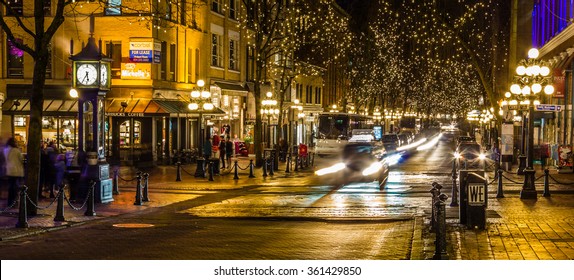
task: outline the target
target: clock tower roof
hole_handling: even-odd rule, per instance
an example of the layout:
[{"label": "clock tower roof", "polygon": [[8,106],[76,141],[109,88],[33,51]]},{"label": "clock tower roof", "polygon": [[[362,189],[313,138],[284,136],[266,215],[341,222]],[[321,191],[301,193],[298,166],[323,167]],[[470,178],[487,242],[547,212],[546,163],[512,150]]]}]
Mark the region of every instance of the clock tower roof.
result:
[{"label": "clock tower roof", "polygon": [[102,59],[102,55],[100,50],[98,46],[96,44],[95,39],[94,37],[90,37],[87,44],[80,52],[76,54],[71,56],[70,59],[73,61],[81,61],[79,60],[88,61],[99,61]]}]

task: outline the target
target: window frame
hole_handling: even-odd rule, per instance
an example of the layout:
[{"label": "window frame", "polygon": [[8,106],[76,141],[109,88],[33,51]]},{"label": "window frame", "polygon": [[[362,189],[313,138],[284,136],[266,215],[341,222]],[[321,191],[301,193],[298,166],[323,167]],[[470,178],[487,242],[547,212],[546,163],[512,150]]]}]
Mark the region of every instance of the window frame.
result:
[{"label": "window frame", "polygon": [[237,40],[230,38],[229,41],[229,68],[230,70],[239,71],[240,67],[239,66],[239,61],[240,61],[238,49],[239,49],[239,40]]},{"label": "window frame", "polygon": [[[217,67],[222,68],[223,66],[223,46],[222,41],[224,36],[216,33],[212,33],[211,48],[211,66],[213,67]],[[215,41],[214,43],[214,39],[216,39]]]}]

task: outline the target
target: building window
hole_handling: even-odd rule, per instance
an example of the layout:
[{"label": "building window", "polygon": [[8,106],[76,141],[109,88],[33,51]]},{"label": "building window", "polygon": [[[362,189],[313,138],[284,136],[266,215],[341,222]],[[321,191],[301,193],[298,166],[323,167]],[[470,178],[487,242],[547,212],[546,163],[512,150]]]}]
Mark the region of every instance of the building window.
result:
[{"label": "building window", "polygon": [[223,55],[222,36],[217,34],[212,34],[212,49],[211,47],[212,53],[212,58],[211,65],[214,66],[218,67],[222,67]]},{"label": "building window", "polygon": [[248,46],[247,49],[247,55],[246,60],[247,58],[246,65],[246,78],[249,82],[254,80],[255,68],[255,58],[254,49],[252,46]]},{"label": "building window", "polygon": [[166,80],[167,78],[167,61],[166,57],[167,49],[167,44],[165,41],[161,43],[161,52],[160,71],[160,77],[162,80]]},{"label": "building window", "polygon": [[170,76],[172,81],[175,81],[176,79],[176,72],[175,74],[176,68],[176,59],[177,55],[176,50],[176,46],[175,44],[171,44],[170,47]]},{"label": "building window", "polygon": [[199,80],[200,74],[200,51],[201,50],[197,49],[195,51],[195,72],[195,81]]},{"label": "building window", "polygon": [[122,47],[121,42],[110,42],[106,43],[106,50],[108,57],[112,59],[111,66],[111,77],[114,78],[121,78],[121,64],[122,50],[121,52]]},{"label": "building window", "polygon": [[191,48],[188,48],[187,53],[187,83],[192,83],[192,65],[193,67],[192,59],[193,53]]},{"label": "building window", "polygon": [[[9,40],[7,40],[7,44],[8,48],[7,54],[8,78],[23,78],[23,68],[24,64],[23,59],[24,55],[24,51],[18,48]],[[17,42],[22,43],[22,39],[16,39]]]},{"label": "building window", "polygon": [[229,0],[229,18],[232,19],[237,20],[237,0]]},{"label": "building window", "polygon": [[238,50],[239,44],[237,40],[230,40],[229,49],[229,69],[234,70],[239,70],[239,66],[238,63],[239,59],[238,58],[239,54],[237,50]]},{"label": "building window", "polygon": [[315,104],[321,104],[321,88],[319,87],[316,88],[315,100]]},{"label": "building window", "polygon": [[105,10],[105,15],[117,16],[122,14],[121,8],[122,2],[122,0],[107,0],[107,2]]},{"label": "building window", "polygon": [[222,4],[221,1],[223,0],[212,0],[212,5],[211,10],[218,13],[221,13],[222,8]]},{"label": "building window", "polygon": [[9,0],[6,9],[6,15],[9,16],[22,16],[23,14],[23,0]]}]

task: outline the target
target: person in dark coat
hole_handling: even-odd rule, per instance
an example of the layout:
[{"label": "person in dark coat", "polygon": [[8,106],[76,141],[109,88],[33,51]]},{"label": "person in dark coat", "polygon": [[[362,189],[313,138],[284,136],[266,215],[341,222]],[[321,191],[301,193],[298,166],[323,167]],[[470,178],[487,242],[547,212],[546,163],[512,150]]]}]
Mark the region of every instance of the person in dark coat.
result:
[{"label": "person in dark coat", "polygon": [[224,138],[221,138],[221,140],[219,144],[219,156],[221,164],[221,168],[224,169],[226,168],[225,155],[226,157],[226,142]]}]

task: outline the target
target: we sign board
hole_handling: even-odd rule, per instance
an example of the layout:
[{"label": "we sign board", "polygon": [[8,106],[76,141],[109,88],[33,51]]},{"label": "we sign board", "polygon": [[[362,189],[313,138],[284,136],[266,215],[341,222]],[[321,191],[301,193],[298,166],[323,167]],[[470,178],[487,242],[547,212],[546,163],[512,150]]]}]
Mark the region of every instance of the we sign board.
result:
[{"label": "we sign board", "polygon": [[486,188],[484,184],[469,184],[467,193],[468,197],[468,205],[471,206],[484,206],[486,203]]}]

